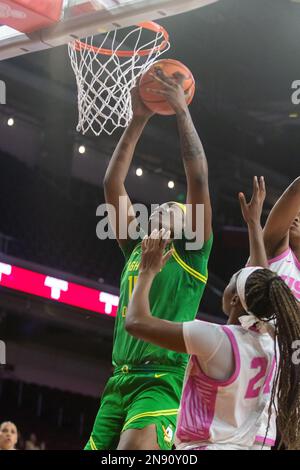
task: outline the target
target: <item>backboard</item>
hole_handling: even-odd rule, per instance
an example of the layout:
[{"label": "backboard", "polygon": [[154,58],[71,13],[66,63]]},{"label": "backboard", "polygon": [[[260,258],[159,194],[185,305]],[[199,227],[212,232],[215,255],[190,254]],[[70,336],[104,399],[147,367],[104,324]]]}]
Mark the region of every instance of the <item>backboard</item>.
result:
[{"label": "backboard", "polygon": [[[99,34],[145,21],[156,20],[202,7],[214,3],[220,0],[64,0],[61,16],[58,22],[50,27],[27,34],[21,33],[7,26],[0,26],[0,60],[6,59],[20,55],[61,45],[67,43],[75,38],[81,38]],[[5,23],[5,15],[14,13],[15,9],[7,13],[5,2],[0,0],[0,22]]]}]

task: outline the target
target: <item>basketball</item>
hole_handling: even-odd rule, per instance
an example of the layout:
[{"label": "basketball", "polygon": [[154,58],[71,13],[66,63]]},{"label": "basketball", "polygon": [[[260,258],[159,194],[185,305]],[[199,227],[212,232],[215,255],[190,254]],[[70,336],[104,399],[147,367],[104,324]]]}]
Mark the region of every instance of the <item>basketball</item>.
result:
[{"label": "basketball", "polygon": [[186,94],[186,101],[188,105],[191,103],[195,92],[195,81],[192,72],[182,63],[176,60],[170,59],[164,59],[158,61],[153,64],[141,78],[139,88],[140,95],[145,105],[152,111],[157,114],[164,115],[171,115],[175,114],[173,109],[165,99],[163,96],[157,94],[153,91],[149,91],[149,89],[156,90],[162,89],[163,85],[151,76],[158,66],[166,76],[171,77],[178,73],[182,74],[185,77],[182,83],[183,88]]}]

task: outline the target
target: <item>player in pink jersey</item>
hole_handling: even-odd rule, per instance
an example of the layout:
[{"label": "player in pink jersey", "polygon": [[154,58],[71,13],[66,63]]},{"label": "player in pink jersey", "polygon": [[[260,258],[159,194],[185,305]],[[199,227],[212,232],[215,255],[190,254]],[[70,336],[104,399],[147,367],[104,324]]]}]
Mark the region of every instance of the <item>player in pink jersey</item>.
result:
[{"label": "player in pink jersey", "polygon": [[[258,445],[256,437],[268,411],[268,427],[275,418],[274,411],[276,406],[280,432],[284,443],[289,449],[300,448],[300,382],[299,378],[300,368],[295,347],[300,336],[300,319],[297,302],[291,291],[279,276],[266,268],[268,264],[260,220],[265,193],[264,180],[254,178],[254,195],[248,205],[244,196],[240,193],[240,201],[244,218],[248,225],[250,245],[250,267],[244,268],[232,277],[223,295],[223,310],[229,317],[227,327],[196,320],[184,323],[169,322],[151,315],[148,298],[153,279],[171,255],[171,251],[166,251],[168,234],[155,232],[143,240],[143,253],[139,277],[128,310],[126,321],[127,331],[139,338],[168,349],[192,354],[186,374],[177,425],[176,444],[178,449],[261,449],[263,444]],[[269,448],[268,434],[266,429],[265,448]],[[275,342],[278,346],[279,355],[275,350]]]},{"label": "player in pink jersey", "polygon": [[[298,177],[286,190],[271,211],[264,229],[264,238],[270,269],[278,274],[286,283],[290,288],[298,301],[300,300],[300,204],[300,178]],[[258,433],[257,439],[262,441],[266,431],[268,420],[268,415],[265,411],[265,416],[261,428]],[[275,428],[276,423],[272,422],[271,429]]]},{"label": "player in pink jersey", "polygon": [[300,300],[300,177],[298,177],[286,190],[271,211],[264,229],[264,239],[270,268],[281,276],[290,288],[298,300]]}]

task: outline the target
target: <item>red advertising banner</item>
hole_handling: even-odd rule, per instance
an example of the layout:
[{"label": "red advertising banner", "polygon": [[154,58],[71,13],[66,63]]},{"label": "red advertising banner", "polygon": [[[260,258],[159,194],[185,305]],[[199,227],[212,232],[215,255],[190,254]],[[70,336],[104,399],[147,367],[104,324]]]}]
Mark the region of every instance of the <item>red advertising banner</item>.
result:
[{"label": "red advertising banner", "polygon": [[40,297],[72,306],[110,316],[115,317],[118,305],[119,297],[111,294],[107,292],[87,287],[50,276],[12,265],[0,262],[0,286]]}]

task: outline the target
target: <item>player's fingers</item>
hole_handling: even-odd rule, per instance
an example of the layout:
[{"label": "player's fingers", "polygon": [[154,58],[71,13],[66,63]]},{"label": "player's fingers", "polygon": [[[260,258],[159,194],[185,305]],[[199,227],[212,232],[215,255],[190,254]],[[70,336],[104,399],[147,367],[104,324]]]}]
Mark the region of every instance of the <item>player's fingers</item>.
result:
[{"label": "player's fingers", "polygon": [[155,239],[157,236],[158,230],[156,229],[154,229],[151,234],[148,241],[148,250],[151,251],[153,250],[154,243]]},{"label": "player's fingers", "polygon": [[158,235],[156,242],[156,246],[158,247],[162,247],[163,245],[164,240],[164,236],[166,231],[163,227],[159,232]]},{"label": "player's fingers", "polygon": [[163,257],[163,264],[164,266],[171,257],[172,257],[174,250],[173,248],[169,250]]},{"label": "player's fingers", "polygon": [[154,234],[153,239],[156,240],[160,238],[160,234],[161,230],[157,230],[157,228],[154,232]]},{"label": "player's fingers", "polygon": [[164,76],[162,77],[160,73],[158,76],[158,73],[150,73],[149,75],[155,80],[160,83],[166,88],[168,89],[172,89],[174,84],[170,79]]},{"label": "player's fingers", "polygon": [[151,243],[151,235],[149,236],[147,236],[146,243],[146,250],[149,250]]},{"label": "player's fingers", "polygon": [[170,241],[171,234],[171,230],[167,230],[165,233],[164,238],[167,243],[168,243],[169,239]]},{"label": "player's fingers", "polygon": [[149,72],[149,76],[155,80],[163,84],[164,84],[164,80],[159,76],[157,72],[155,73],[151,72],[150,74]]},{"label": "player's fingers", "polygon": [[147,88],[146,91],[154,94],[166,96],[168,95],[168,92],[166,90],[158,89]]},{"label": "player's fingers", "polygon": [[165,233],[165,229],[163,228],[161,228],[158,233],[158,237],[159,241],[162,241],[163,239],[163,237]]},{"label": "player's fingers", "polygon": [[258,195],[259,191],[259,185],[257,176],[254,176],[253,181],[253,196],[256,197]]},{"label": "player's fingers", "polygon": [[152,245],[153,239],[154,241],[156,237],[157,239],[158,234],[158,230],[156,229],[155,229],[151,232],[149,239],[149,245]]},{"label": "player's fingers", "polygon": [[161,66],[154,64],[154,72],[158,75],[162,77],[163,79],[167,79],[168,78],[166,74],[164,72]]},{"label": "player's fingers", "polygon": [[148,237],[149,236],[145,235],[142,242],[142,251],[145,251],[147,248]]},{"label": "player's fingers", "polygon": [[240,192],[238,196],[242,212],[246,209],[247,205],[246,199],[244,193]]},{"label": "player's fingers", "polygon": [[151,251],[156,251],[159,246],[160,235],[160,231],[156,229],[156,230],[153,231],[153,236],[151,242]]},{"label": "player's fingers", "polygon": [[266,195],[266,189],[264,176],[261,176],[260,179],[260,188],[264,196]]},{"label": "player's fingers", "polygon": [[163,230],[162,236],[160,242],[160,246],[162,249],[163,250],[166,248],[169,242],[171,234],[171,232],[169,229],[168,231],[164,229]]},{"label": "player's fingers", "polygon": [[173,84],[170,83],[165,80],[164,80],[157,75],[153,74],[150,74],[150,75],[153,79],[154,80],[162,85],[164,89],[168,89],[169,90],[173,89]]},{"label": "player's fingers", "polygon": [[178,84],[183,85],[184,81],[188,79],[188,77],[187,77],[182,73],[178,71],[173,74],[173,76],[177,83],[180,83]]},{"label": "player's fingers", "polygon": [[160,77],[161,79],[167,83],[172,84],[174,78],[167,75],[166,75],[161,67],[156,66],[155,68],[154,66],[154,71],[156,75]]}]

